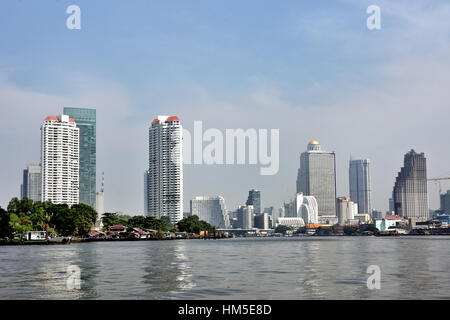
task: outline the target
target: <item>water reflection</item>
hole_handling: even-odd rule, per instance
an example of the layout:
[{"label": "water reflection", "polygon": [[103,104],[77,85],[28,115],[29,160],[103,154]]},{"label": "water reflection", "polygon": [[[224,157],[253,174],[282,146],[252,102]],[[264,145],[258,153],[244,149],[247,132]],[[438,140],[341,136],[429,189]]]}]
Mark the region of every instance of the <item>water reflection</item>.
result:
[{"label": "water reflection", "polygon": [[[449,237],[426,237],[392,238],[358,237],[311,238],[249,239],[170,241],[118,242],[106,242],[73,244],[65,246],[24,246],[0,247],[0,299],[235,299],[417,299],[450,298],[450,276],[448,270],[450,263]],[[78,265],[81,270],[81,290],[69,290],[66,286],[68,265]],[[381,290],[368,290],[366,283],[369,276],[366,272],[368,265],[378,265],[381,269]]]},{"label": "water reflection", "polygon": [[171,241],[162,246],[146,246],[143,253],[145,266],[144,269],[143,281],[146,285],[146,293],[153,298],[157,299],[161,299],[171,295],[173,293],[181,291],[185,291],[193,288],[196,284],[192,281],[191,266],[186,255],[186,241]]}]

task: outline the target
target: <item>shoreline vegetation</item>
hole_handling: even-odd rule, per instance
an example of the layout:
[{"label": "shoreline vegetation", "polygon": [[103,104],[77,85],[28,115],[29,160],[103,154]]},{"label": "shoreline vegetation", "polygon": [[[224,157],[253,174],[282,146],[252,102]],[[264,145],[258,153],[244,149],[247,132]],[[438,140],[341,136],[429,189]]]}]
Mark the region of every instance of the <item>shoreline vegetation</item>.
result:
[{"label": "shoreline vegetation", "polygon": [[168,217],[157,218],[148,216],[137,216],[119,215],[115,213],[105,213],[102,217],[103,228],[96,227],[97,212],[89,206],[84,204],[77,204],[70,207],[66,204],[54,204],[50,201],[44,202],[34,202],[29,199],[20,200],[14,197],[8,205],[7,210],[0,208],[0,245],[60,244],[66,244],[84,242],[115,241],[141,241],[164,240],[203,239],[217,239],[241,237],[315,237],[338,236],[403,236],[450,235],[450,228],[420,229],[411,230],[406,234],[400,234],[394,230],[380,231],[372,224],[362,224],[358,226],[320,226],[314,229],[303,228],[295,229],[287,226],[279,225],[270,233],[262,235],[257,233],[247,234],[238,229],[234,232],[217,230],[207,222],[201,220],[195,215],[183,219],[175,225],[171,224]]},{"label": "shoreline vegetation", "polygon": [[71,242],[133,240],[156,240],[177,239],[222,238],[227,236],[223,233],[218,233],[213,226],[195,216],[190,216],[180,221],[175,225],[171,224],[168,217],[157,218],[146,216],[136,216],[118,215],[114,213],[105,213],[102,217],[103,228],[96,227],[97,217],[97,212],[89,206],[84,204],[77,204],[70,207],[66,204],[54,204],[50,201],[42,202],[34,202],[27,198],[20,200],[14,197],[8,204],[7,210],[0,207],[0,245],[43,244],[66,244]]}]

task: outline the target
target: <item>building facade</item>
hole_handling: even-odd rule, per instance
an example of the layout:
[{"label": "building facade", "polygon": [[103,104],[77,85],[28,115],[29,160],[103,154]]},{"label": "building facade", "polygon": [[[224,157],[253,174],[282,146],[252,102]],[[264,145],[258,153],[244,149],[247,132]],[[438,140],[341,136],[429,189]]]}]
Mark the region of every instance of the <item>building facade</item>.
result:
[{"label": "building facade", "polygon": [[197,215],[199,219],[207,222],[213,226],[217,228],[224,228],[226,229],[230,227],[230,221],[228,213],[226,209],[225,201],[223,197],[219,196],[215,197],[198,196],[190,201],[191,215]]},{"label": "building facade", "polygon": [[372,203],[372,191],[371,182],[370,163],[370,159],[364,159],[360,160],[350,160],[349,167],[349,177],[350,199],[358,205],[358,213],[371,213],[373,208]]},{"label": "building facade", "polygon": [[337,208],[338,224],[342,226],[348,223],[349,220],[354,220],[356,215],[358,214],[358,204],[354,202],[348,197],[340,197],[338,198],[337,199]]},{"label": "building facade", "polygon": [[448,191],[444,194],[440,195],[440,208],[445,215],[450,215],[450,190],[446,190]]},{"label": "building facade", "polygon": [[23,182],[21,186],[21,199],[27,198],[33,200],[34,202],[41,201],[42,195],[42,181],[41,168],[40,164],[29,164],[26,169],[23,170]]},{"label": "building facade", "polygon": [[96,197],[96,203],[97,219],[95,225],[96,228],[100,230],[103,226],[103,221],[102,221],[104,213],[105,213],[104,204],[104,173],[102,173],[102,179],[101,188],[99,192],[97,192]]},{"label": "building facade", "polygon": [[146,216],[150,216],[150,176],[149,171],[146,171],[144,174],[144,215]]},{"label": "building facade", "polygon": [[174,116],[159,116],[153,120],[149,129],[149,167],[148,174],[150,175],[149,184],[149,215],[158,218],[168,216],[172,224],[175,224],[183,218],[183,185],[182,126],[178,117]]},{"label": "building facade", "polygon": [[251,204],[247,206],[239,206],[238,210],[237,211],[237,225],[239,228],[246,229],[252,229],[254,226],[254,216],[255,216],[254,212],[254,208]]},{"label": "building facade", "polygon": [[65,203],[70,206],[79,203],[79,131],[74,120],[65,114],[60,116],[48,116],[41,127],[41,140],[42,192],[41,197],[43,202],[49,200],[57,204]]},{"label": "building facade", "polygon": [[313,196],[317,200],[319,220],[323,220],[336,217],[336,177],[335,154],[334,152],[327,152],[322,150],[318,141],[313,140],[308,143],[307,151],[302,153],[300,157],[300,167],[298,171],[297,182],[297,193],[301,193],[307,196]]},{"label": "building facade", "polygon": [[312,196],[305,196],[301,193],[298,193],[294,201],[293,206],[296,212],[295,217],[299,217],[303,219],[306,224],[317,224],[319,220],[318,213],[318,207],[317,200]]},{"label": "building facade", "polygon": [[398,174],[393,191],[395,214],[401,217],[408,218],[420,218],[427,219],[429,216],[427,185],[426,159],[423,153],[416,153],[413,149],[404,156],[404,165]]},{"label": "building facade", "polygon": [[63,113],[73,119],[79,129],[79,190],[79,202],[90,206],[95,209],[96,207],[96,125],[96,109],[65,107]]},{"label": "building facade", "polygon": [[246,202],[246,205],[252,205],[254,208],[254,212],[255,214],[259,214],[262,213],[261,208],[261,194],[259,190],[253,189],[249,191],[249,193],[248,198]]},{"label": "building facade", "polygon": [[269,223],[269,214],[267,213],[261,213],[263,214],[255,215],[254,218],[254,227],[259,229],[263,229],[265,230],[269,229],[270,224]]}]

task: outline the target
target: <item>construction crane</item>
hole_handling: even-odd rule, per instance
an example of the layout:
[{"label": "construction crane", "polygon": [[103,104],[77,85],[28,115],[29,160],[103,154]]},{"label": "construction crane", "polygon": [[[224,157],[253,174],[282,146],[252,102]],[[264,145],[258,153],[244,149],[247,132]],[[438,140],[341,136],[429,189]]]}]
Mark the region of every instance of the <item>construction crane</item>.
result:
[{"label": "construction crane", "polygon": [[442,194],[442,190],[441,181],[446,180],[450,180],[450,177],[442,177],[440,178],[431,178],[426,180],[430,181],[435,182],[438,186],[439,191],[438,189],[439,194],[438,195],[439,199],[438,199],[440,203],[440,195]]}]

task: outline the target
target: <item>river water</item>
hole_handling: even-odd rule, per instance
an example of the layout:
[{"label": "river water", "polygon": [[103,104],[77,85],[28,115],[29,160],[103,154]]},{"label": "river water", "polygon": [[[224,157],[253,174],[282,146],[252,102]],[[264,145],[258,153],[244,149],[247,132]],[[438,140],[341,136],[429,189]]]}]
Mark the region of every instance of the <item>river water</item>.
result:
[{"label": "river water", "polygon": [[[0,299],[450,299],[450,237],[439,236],[421,237],[316,237],[294,238],[244,238],[213,240],[189,240],[122,242],[101,242],[48,246],[0,246]],[[380,267],[380,289],[368,290],[367,280],[371,275],[366,270],[371,264]],[[73,286],[67,271],[69,266],[78,266],[80,271],[80,290]]]}]

